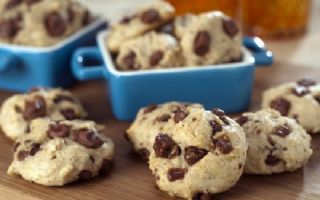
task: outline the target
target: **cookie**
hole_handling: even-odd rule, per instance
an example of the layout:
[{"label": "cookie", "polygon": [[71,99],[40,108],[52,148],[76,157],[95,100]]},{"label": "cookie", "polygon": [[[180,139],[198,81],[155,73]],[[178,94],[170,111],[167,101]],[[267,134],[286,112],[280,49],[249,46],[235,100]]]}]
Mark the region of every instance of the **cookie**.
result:
[{"label": "cookie", "polygon": [[200,14],[189,26],[193,27],[186,30],[181,39],[181,44],[185,60],[187,66],[199,66],[240,61],[242,58],[242,49],[241,35],[238,27],[233,20],[226,16],[222,12],[216,11],[202,14]]},{"label": "cookie", "polygon": [[174,35],[179,39],[181,39],[185,34],[186,33],[190,31],[188,29],[192,28],[191,24],[197,20],[197,16],[191,13],[187,13],[187,14],[179,16],[176,17],[174,21]]},{"label": "cookie", "polygon": [[138,153],[144,158],[147,159],[152,151],[154,139],[158,133],[162,132],[165,126],[174,126],[179,120],[188,115],[191,110],[198,108],[204,108],[199,104],[187,104],[179,102],[170,102],[165,104],[157,105],[153,104],[146,107],[140,109],[138,113],[136,118],[132,124],[127,130],[126,137],[133,145],[134,150]]},{"label": "cookie", "polygon": [[120,49],[119,54],[116,60],[117,65],[118,69],[123,70],[129,70],[150,69],[163,68],[176,67],[181,66],[182,59],[181,50],[178,43],[174,37],[168,34],[162,33],[151,32],[144,35],[131,40],[129,40],[123,43]]},{"label": "cookie", "polygon": [[91,121],[82,121],[78,120],[70,121],[53,121],[47,118],[40,118],[32,121],[29,134],[24,135],[17,140],[14,150],[14,158],[7,172],[10,175],[19,175],[28,181],[47,186],[61,186],[76,180],[81,179],[87,180],[96,176],[100,173],[105,173],[110,169],[114,152],[114,145],[111,139],[104,136],[101,132],[101,128]]},{"label": "cookie", "polygon": [[269,89],[264,92],[262,98],[262,107],[267,108],[269,107],[277,110],[284,116],[288,116],[296,119],[307,131],[311,133],[320,133],[320,84],[314,80],[310,79],[302,79],[298,81],[282,84]]},{"label": "cookie", "polygon": [[29,0],[25,1],[15,0],[6,0],[0,5],[0,9],[4,10],[0,15],[0,43],[11,43],[28,46],[38,47],[51,46],[63,40],[79,30],[90,22],[90,14],[88,10],[78,3],[72,0],[57,0],[53,1],[49,0]]},{"label": "cookie", "polygon": [[279,173],[287,171],[294,171],[306,164],[306,163],[312,154],[312,150],[310,146],[311,137],[306,132],[295,120],[290,118],[281,116],[278,111],[271,109],[266,109],[253,113],[245,113],[236,120],[243,128],[246,134],[248,145],[248,149],[247,158],[244,171],[245,173],[254,174],[266,174]]},{"label": "cookie", "polygon": [[150,5],[145,7],[140,10],[135,14],[131,16],[128,16],[122,19],[120,23],[112,26],[107,39],[107,46],[110,51],[114,52],[118,52],[123,42],[128,41],[126,40],[132,39],[148,31],[153,30],[168,22],[174,18],[175,9],[168,3],[164,1],[156,1]]},{"label": "cookie", "polygon": [[36,88],[28,93],[15,95],[9,98],[3,103],[0,114],[0,124],[2,129],[6,136],[13,140],[15,140],[19,137],[29,132],[29,125],[31,120],[41,117],[48,117],[54,120],[65,120],[82,119],[87,115],[79,101],[70,92],[60,89],[48,89]]},{"label": "cookie", "polygon": [[177,123],[166,126],[158,133],[154,139],[153,146],[149,160],[149,166],[156,179],[156,182],[160,190],[167,192],[169,195],[186,199],[213,199],[212,195],[229,189],[236,184],[243,172],[243,168],[246,159],[247,145],[245,134],[240,126],[234,121],[226,116],[223,111],[214,108],[213,112],[202,109],[196,108],[189,111],[188,115],[180,118]]}]

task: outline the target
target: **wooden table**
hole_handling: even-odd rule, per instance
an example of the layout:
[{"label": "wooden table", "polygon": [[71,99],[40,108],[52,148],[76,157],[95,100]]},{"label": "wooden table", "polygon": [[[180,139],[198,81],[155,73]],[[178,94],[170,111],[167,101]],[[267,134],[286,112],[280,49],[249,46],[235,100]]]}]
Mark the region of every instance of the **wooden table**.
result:
[{"label": "wooden table", "polygon": [[[82,199],[139,200],[143,199],[150,200],[163,200],[172,198],[154,188],[154,180],[146,163],[133,154],[130,146],[122,136],[130,123],[117,121],[112,115],[105,83],[101,81],[94,81],[75,85],[71,89],[81,100],[90,114],[90,118],[107,126],[109,136],[114,140],[116,148],[114,167],[111,174],[107,177],[99,177],[89,182],[83,183],[74,183],[64,187],[45,187],[30,183],[19,178],[6,175],[6,171],[11,161],[12,153],[11,154],[12,142],[0,134],[0,200],[17,199],[44,199],[55,200]],[[279,175],[263,176],[244,175],[235,187],[224,193],[216,195],[216,200],[222,199],[237,200],[320,200],[320,135],[313,136],[313,137],[312,145],[314,153],[307,165],[303,168],[293,173],[284,173]],[[307,76],[320,80],[320,43],[320,27],[315,24],[320,17],[320,6],[314,7],[310,32],[305,37],[288,41],[267,42],[268,47],[274,52],[276,60],[272,68],[258,68],[257,70],[251,109],[257,109],[259,105],[261,92],[265,89],[279,83],[296,79]],[[0,100],[2,101],[13,93],[0,91]]]}]

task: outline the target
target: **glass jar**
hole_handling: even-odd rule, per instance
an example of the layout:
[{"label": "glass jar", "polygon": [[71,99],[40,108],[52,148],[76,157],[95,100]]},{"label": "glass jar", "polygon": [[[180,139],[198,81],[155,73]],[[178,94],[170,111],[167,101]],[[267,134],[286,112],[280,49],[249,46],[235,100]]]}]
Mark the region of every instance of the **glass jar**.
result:
[{"label": "glass jar", "polygon": [[310,6],[310,0],[241,0],[242,22],[243,30],[245,34],[251,35],[255,35],[260,36],[266,38],[279,38],[290,37],[300,35],[305,32],[307,25],[309,16]]}]

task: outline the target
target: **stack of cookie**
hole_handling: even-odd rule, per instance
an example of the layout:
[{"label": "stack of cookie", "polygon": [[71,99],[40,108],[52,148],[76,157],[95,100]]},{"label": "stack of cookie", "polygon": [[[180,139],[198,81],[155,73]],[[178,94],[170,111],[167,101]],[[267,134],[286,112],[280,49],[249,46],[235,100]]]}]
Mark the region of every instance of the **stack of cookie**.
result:
[{"label": "stack of cookie", "polygon": [[[135,151],[149,161],[149,167],[155,177],[158,187],[172,196],[191,200],[213,199],[213,194],[227,190],[234,186],[243,173],[252,174],[271,174],[297,170],[306,164],[313,152],[310,146],[311,138],[303,127],[310,128],[307,130],[317,130],[317,124],[309,122],[309,124],[299,124],[295,119],[281,115],[285,109],[286,114],[293,112],[306,122],[304,112],[291,109],[299,106],[294,103],[277,103],[279,112],[275,109],[267,108],[254,113],[244,113],[234,121],[225,115],[221,109],[214,109],[210,111],[205,110],[202,105],[173,102],[166,103],[161,105],[151,105],[141,109],[138,113],[136,119],[127,131],[126,137],[132,144]],[[269,102],[270,99],[288,98],[291,94],[297,96],[296,91],[299,84],[303,84],[309,92],[303,95],[315,96],[311,99],[306,96],[302,102],[311,104],[315,110],[320,108],[317,98],[319,93],[318,85],[309,80],[302,80],[295,84],[289,83],[284,91],[291,91],[289,96],[276,88],[265,92],[264,102]],[[276,103],[263,103],[272,107]],[[317,119],[319,113],[319,109],[316,115],[311,115]],[[282,105],[292,105],[284,109]]]},{"label": "stack of cookie", "polygon": [[89,179],[99,174],[105,172],[110,168],[114,150],[113,141],[102,134],[104,127],[93,122],[94,121],[83,121],[87,115],[79,101],[70,92],[59,89],[50,89],[36,88],[25,94],[15,95],[9,98],[3,103],[0,114],[0,123],[4,134],[15,142],[13,161],[8,170],[8,175],[19,175],[29,181],[48,186],[60,186],[79,179]]},{"label": "stack of cookie", "polygon": [[118,24],[112,26],[106,41],[107,48],[116,55],[116,62],[118,70],[133,70],[163,68],[190,66],[201,66],[241,61],[242,57],[242,52],[241,37],[239,29],[233,20],[218,11],[211,12],[198,15],[188,14],[175,18],[175,10],[169,3],[162,1],[156,1],[155,3],[140,10],[132,16],[127,16]]},{"label": "stack of cookie", "polygon": [[36,47],[49,46],[56,44],[79,30],[90,22],[90,13],[84,6],[73,0],[23,0],[25,1],[17,0],[0,0],[0,43],[10,43]]}]

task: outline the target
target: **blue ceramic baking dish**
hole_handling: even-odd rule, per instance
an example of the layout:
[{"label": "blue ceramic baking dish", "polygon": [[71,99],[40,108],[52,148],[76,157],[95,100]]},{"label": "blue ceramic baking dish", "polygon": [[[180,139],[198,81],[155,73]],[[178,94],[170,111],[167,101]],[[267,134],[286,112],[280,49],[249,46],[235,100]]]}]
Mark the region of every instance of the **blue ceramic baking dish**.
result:
[{"label": "blue ceramic baking dish", "polygon": [[[250,103],[251,96],[254,78],[255,65],[263,66],[268,66],[272,64],[272,53],[266,50],[262,41],[258,38],[244,38],[243,45],[249,49],[243,48],[243,53],[244,57],[242,62],[198,67],[192,67],[165,69],[146,70],[134,71],[120,71],[116,69],[110,54],[105,47],[105,40],[109,33],[105,31],[97,35],[98,47],[86,48],[78,49],[74,54],[72,60],[72,69],[75,76],[80,80],[100,79],[104,79],[108,82],[113,113],[119,120],[132,120],[136,115],[138,109],[152,103],[163,103],[169,101],[175,101],[196,102],[201,103],[208,109],[218,107],[228,112],[238,112],[246,110]],[[99,61],[102,65],[89,67],[85,64],[93,60]]]},{"label": "blue ceramic baking dish", "polygon": [[102,20],[98,19],[89,25],[63,41],[51,47],[27,47],[9,44],[0,44],[0,88],[3,89],[22,92],[27,90],[36,85],[38,86],[51,87],[66,87],[75,81],[71,72],[70,59],[75,49],[82,46],[94,45],[95,43],[96,34],[100,31],[106,28],[106,22]]}]

